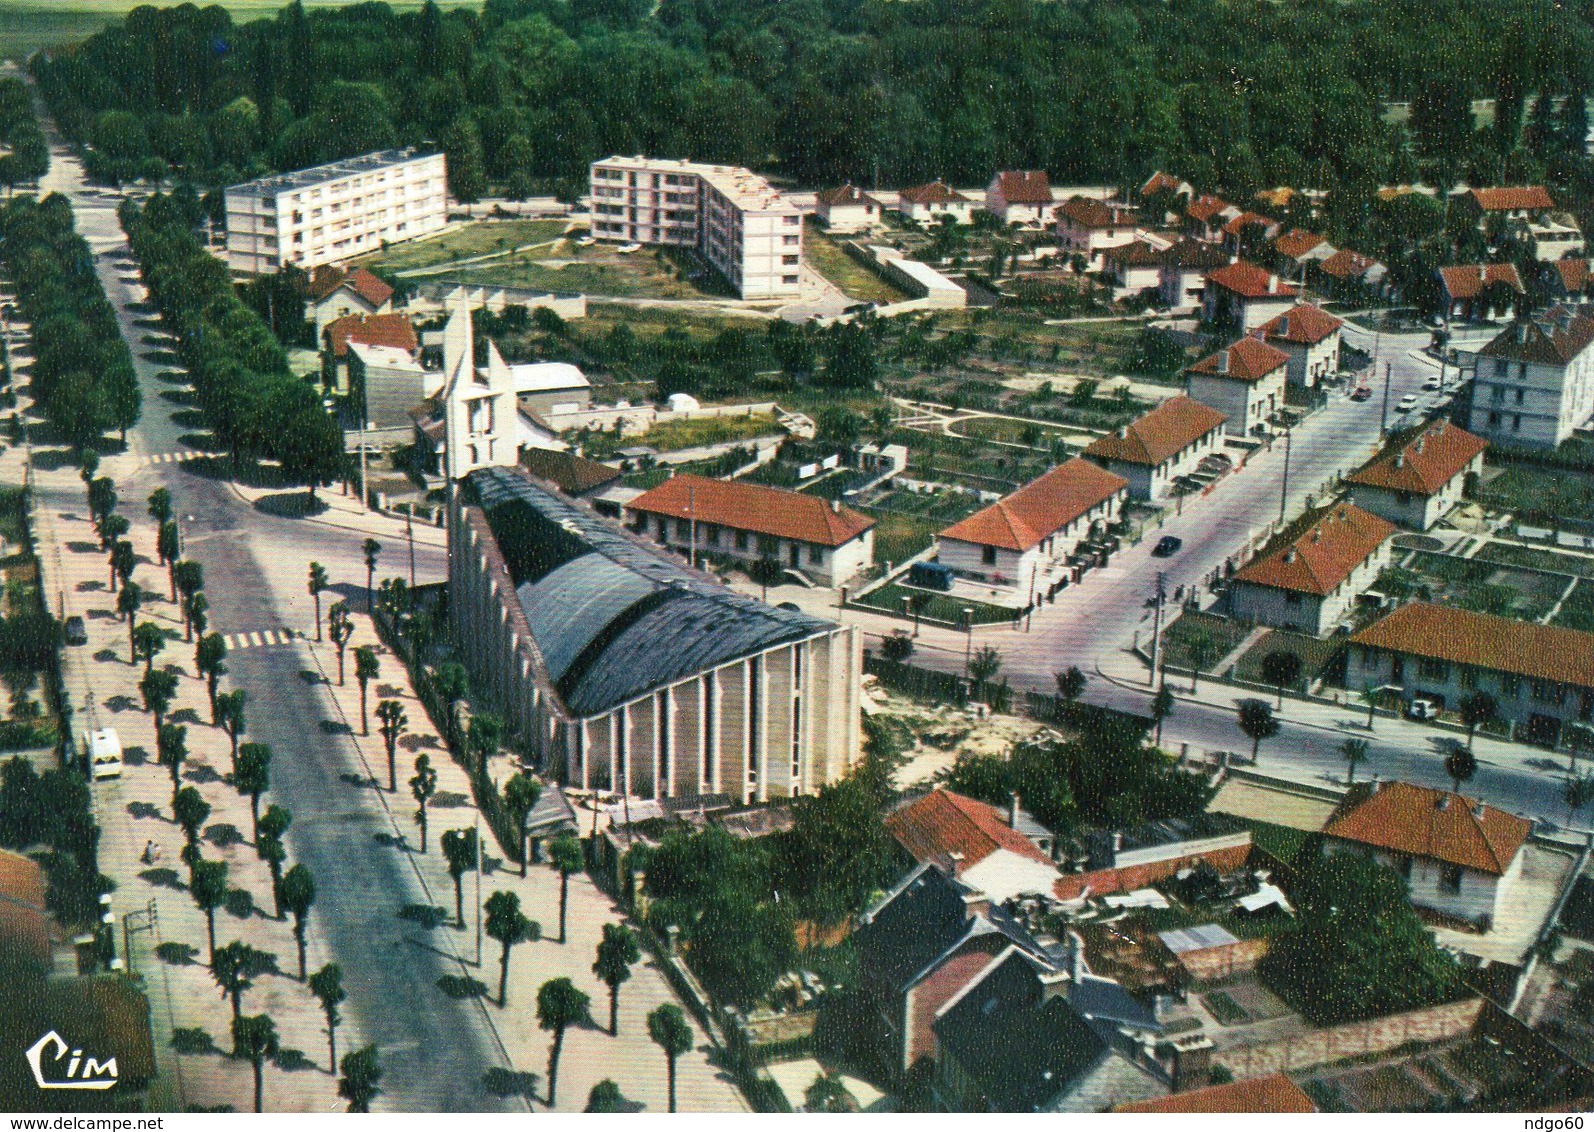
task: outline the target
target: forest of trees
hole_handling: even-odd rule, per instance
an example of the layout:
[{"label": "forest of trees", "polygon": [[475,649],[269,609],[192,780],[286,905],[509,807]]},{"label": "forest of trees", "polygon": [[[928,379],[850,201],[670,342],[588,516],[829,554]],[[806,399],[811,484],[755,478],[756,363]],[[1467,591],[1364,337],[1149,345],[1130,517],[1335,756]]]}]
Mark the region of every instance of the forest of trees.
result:
[{"label": "forest of trees", "polygon": [[[578,191],[588,161],[615,151],[744,163],[810,186],[851,180],[903,184],[939,176],[982,184],[994,168],[1042,168],[1062,183],[1136,178],[1162,164],[1204,188],[1241,196],[1264,184],[1312,182],[1362,202],[1373,184],[1415,179],[1420,161],[1444,172],[1491,171],[1486,180],[1561,176],[1528,141],[1576,123],[1554,123],[1561,97],[1594,89],[1591,0],[1473,0],[1342,4],[1333,0],[1084,0],[1072,4],[999,0],[659,0],[485,0],[483,11],[424,9],[397,13],[381,2],[305,12],[296,2],[271,19],[236,25],[221,7],[141,8],[75,50],[38,56],[33,68],[66,136],[93,144],[92,168],[104,178],[180,176],[208,186],[402,143],[439,144],[448,152],[455,195],[471,201],[495,184],[518,196],[536,187]],[[1502,98],[1504,130],[1474,129],[1468,99]],[[1383,100],[1414,100],[1410,130],[1384,120]]]}]

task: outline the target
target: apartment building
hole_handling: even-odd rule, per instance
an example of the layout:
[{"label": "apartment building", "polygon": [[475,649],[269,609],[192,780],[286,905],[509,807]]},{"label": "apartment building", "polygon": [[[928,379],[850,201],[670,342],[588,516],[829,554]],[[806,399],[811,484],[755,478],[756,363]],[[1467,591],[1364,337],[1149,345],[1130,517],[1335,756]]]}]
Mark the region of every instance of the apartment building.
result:
[{"label": "apartment building", "polygon": [[1492,441],[1534,447],[1553,447],[1565,440],[1594,413],[1594,349],[1594,317],[1585,305],[1562,305],[1509,326],[1479,351],[1468,424],[1469,430]]},{"label": "apartment building", "polygon": [[306,271],[443,229],[447,218],[446,162],[443,154],[424,154],[412,148],[377,152],[303,170],[271,176],[228,188],[225,193],[227,221],[226,263],[235,275],[252,276],[274,273],[289,263]]},{"label": "apartment building", "polygon": [[600,239],[694,248],[730,281],[744,300],[792,298],[800,294],[802,254],[802,217],[800,211],[762,177],[744,168],[666,159],[616,156],[591,164],[592,235]]}]

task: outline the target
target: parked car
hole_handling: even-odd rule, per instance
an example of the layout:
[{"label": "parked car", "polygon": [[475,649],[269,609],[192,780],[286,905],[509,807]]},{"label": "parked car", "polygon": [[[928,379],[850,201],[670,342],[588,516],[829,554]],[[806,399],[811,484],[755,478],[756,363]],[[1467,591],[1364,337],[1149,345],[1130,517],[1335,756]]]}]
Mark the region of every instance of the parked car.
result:
[{"label": "parked car", "polygon": [[1432,720],[1438,717],[1440,709],[1439,703],[1432,699],[1424,697],[1414,697],[1407,706],[1407,717],[1414,720]]},{"label": "parked car", "polygon": [[1182,547],[1182,539],[1176,536],[1164,535],[1156,544],[1151,553],[1155,557],[1165,558],[1170,557]]},{"label": "parked car", "polygon": [[1439,377],[1435,376],[1427,379],[1423,384],[1422,388],[1426,391],[1439,391],[1442,387]]},{"label": "parked car", "polygon": [[86,645],[88,641],[84,619],[78,615],[73,615],[68,617],[64,623],[64,639],[68,645]]},{"label": "parked car", "polygon": [[1418,398],[1414,395],[1407,395],[1398,402],[1395,408],[1396,413],[1405,413],[1409,412],[1415,408],[1418,402]]},{"label": "parked car", "polygon": [[86,737],[86,753],[91,780],[120,777],[123,769],[123,753],[118,734],[114,729],[105,728],[89,732]]},{"label": "parked car", "polygon": [[1372,391],[1370,387],[1364,385],[1356,388],[1351,395],[1351,400],[1359,402],[1364,402],[1370,399],[1372,395]]}]

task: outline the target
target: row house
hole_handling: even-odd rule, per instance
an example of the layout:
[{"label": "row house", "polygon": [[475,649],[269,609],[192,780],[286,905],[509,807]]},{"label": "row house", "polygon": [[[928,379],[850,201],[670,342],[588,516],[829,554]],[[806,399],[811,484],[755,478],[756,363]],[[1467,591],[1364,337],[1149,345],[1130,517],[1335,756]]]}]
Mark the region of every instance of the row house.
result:
[{"label": "row house", "polygon": [[1228,435],[1247,437],[1262,430],[1284,404],[1289,354],[1253,337],[1245,337],[1192,365],[1186,372],[1188,394],[1193,399],[1216,410],[1226,418],[1225,430]]},{"label": "row house", "polygon": [[1312,304],[1300,304],[1271,319],[1258,329],[1262,339],[1290,356],[1286,375],[1290,384],[1303,388],[1312,388],[1332,377],[1338,372],[1343,321]]},{"label": "row house", "polygon": [[1060,252],[1066,257],[1081,255],[1087,261],[1089,271],[1100,271],[1103,266],[1103,253],[1110,249],[1125,247],[1139,240],[1137,209],[1075,195],[1056,208],[1056,234]]},{"label": "row house", "polygon": [[1390,561],[1390,541],[1398,529],[1390,522],[1350,504],[1340,503],[1323,510],[1300,535],[1265,550],[1232,577],[1229,588],[1230,614],[1240,621],[1323,637],[1348,614],[1359,593],[1371,586]]},{"label": "row house", "polygon": [[1034,227],[1044,227],[1052,220],[1055,198],[1045,171],[1004,171],[994,174],[987,188],[985,207],[1003,224],[1017,224]]},{"label": "row house", "polygon": [[1126,480],[1131,498],[1158,503],[1169,496],[1179,479],[1195,470],[1203,459],[1222,450],[1225,414],[1187,396],[1172,397],[1132,423],[1092,442],[1081,455]]},{"label": "row house", "polygon": [[1594,315],[1586,305],[1563,305],[1515,322],[1479,350],[1467,428],[1483,437],[1509,444],[1553,449],[1594,416]]},{"label": "row house", "polygon": [[1462,499],[1469,479],[1481,474],[1487,441],[1440,418],[1413,433],[1405,432],[1345,480],[1351,499],[1357,506],[1408,529],[1423,531],[1430,529]]}]

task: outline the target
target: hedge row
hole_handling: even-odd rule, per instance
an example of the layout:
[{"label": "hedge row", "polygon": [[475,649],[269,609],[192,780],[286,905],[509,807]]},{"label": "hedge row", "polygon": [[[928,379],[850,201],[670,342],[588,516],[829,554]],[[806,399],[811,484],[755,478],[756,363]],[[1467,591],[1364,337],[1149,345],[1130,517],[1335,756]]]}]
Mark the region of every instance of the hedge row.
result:
[{"label": "hedge row", "polygon": [[94,267],[94,255],[86,242],[75,231],[71,206],[64,197],[54,193],[41,202],[32,197],[16,197],[0,209],[0,257],[17,293],[17,307],[31,324],[35,355],[30,389],[38,405],[66,442],[79,446],[94,443],[109,429],[125,430],[139,420],[141,400],[131,356]]},{"label": "hedge row", "polygon": [[313,487],[335,481],[347,468],[341,431],[322,405],[315,384],[292,376],[282,347],[259,316],[239,299],[226,266],[203,248],[192,232],[200,217],[198,200],[181,192],[153,196],[142,206],[129,199],[118,210],[146,283],[178,341],[178,353],[196,392],[198,403],[218,441],[239,461],[247,457],[277,459],[288,480]]},{"label": "hedge row", "polygon": [[29,91],[21,80],[13,78],[0,79],[0,144],[4,144],[10,152],[0,156],[0,183],[10,189],[20,183],[38,181],[49,169],[49,150],[37,118]]}]

